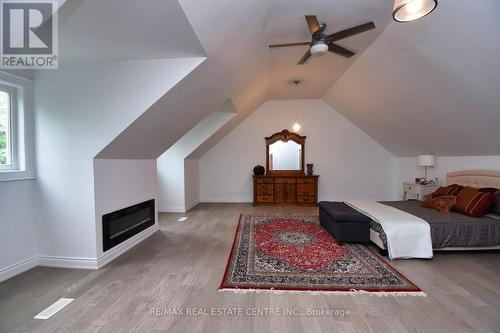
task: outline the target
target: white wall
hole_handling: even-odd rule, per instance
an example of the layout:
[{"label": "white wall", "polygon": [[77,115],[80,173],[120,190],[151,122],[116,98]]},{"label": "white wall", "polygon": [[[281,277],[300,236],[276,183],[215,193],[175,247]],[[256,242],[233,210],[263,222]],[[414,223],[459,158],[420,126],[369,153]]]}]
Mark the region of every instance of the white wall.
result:
[{"label": "white wall", "polygon": [[159,200],[158,208],[160,212],[185,212],[184,174],[184,159],[185,155],[180,152],[174,145],[157,159],[158,180]]},{"label": "white wall", "polygon": [[290,130],[298,114],[302,127],[300,134],[307,136],[305,149],[306,155],[306,163],[314,163],[315,173],[319,174],[319,200],[343,200],[355,198],[378,199],[393,199],[395,194],[394,189],[394,157],[378,144],[333,109],[322,100],[278,100],[266,102],[254,112],[200,159],[200,202],[252,202],[252,169],[256,164],[265,165],[265,137],[286,128]]},{"label": "white wall", "polygon": [[[189,72],[199,64],[200,60],[196,58],[178,59],[116,62],[93,64],[80,64],[72,66],[63,66],[55,71],[40,71],[35,74],[35,93],[37,137],[37,164],[38,180],[43,210],[39,215],[45,219],[38,227],[40,254],[49,259],[96,259],[99,253],[98,246],[101,241],[97,236],[96,217],[94,191],[94,171],[93,160],[97,153]],[[135,179],[127,179],[132,185]]]},{"label": "white wall", "polygon": [[18,70],[7,73],[0,71],[0,82],[16,87],[17,91],[17,103],[18,111],[17,118],[18,134],[17,138],[18,150],[18,165],[20,170],[13,172],[0,172],[0,282],[34,266],[38,248],[36,236],[36,227],[41,221],[38,203],[38,196],[36,183],[33,179],[35,175],[34,132],[33,83],[30,76],[31,72]]},{"label": "white wall", "polygon": [[10,181],[0,182],[0,210],[1,214],[0,223],[0,282],[14,275],[32,267],[33,264],[24,265],[37,255],[36,225],[44,222],[39,216],[39,208],[37,202],[36,183],[32,180],[16,181]]},{"label": "white wall", "polygon": [[159,211],[164,212],[186,212],[199,202],[198,177],[198,162],[185,160],[195,149],[220,128],[236,115],[236,110],[232,100],[228,100],[221,105],[217,111],[213,111],[189,131],[172,146],[158,158]]},{"label": "white wall", "polygon": [[190,210],[200,202],[199,197],[199,159],[184,159],[185,168],[184,174],[185,184],[185,201],[186,211]]},{"label": "white wall", "polygon": [[158,199],[156,168],[156,160],[122,160],[94,159],[94,166],[95,208],[95,217],[97,236],[97,256],[99,257],[103,254],[102,233],[102,216],[108,213],[143,202],[151,199],[155,199],[156,209],[156,225],[158,225],[157,207]]},{"label": "white wall", "polygon": [[[446,180],[446,174],[453,171],[474,170],[500,170],[500,156],[459,156],[455,157],[445,156],[437,156],[436,161],[436,166],[428,169],[428,178],[433,179],[438,176],[440,184],[444,184]],[[396,158],[396,192],[400,197],[402,194],[402,182],[409,181],[414,181],[415,177],[424,177],[424,168],[417,165],[417,157],[406,157],[404,158]]]}]

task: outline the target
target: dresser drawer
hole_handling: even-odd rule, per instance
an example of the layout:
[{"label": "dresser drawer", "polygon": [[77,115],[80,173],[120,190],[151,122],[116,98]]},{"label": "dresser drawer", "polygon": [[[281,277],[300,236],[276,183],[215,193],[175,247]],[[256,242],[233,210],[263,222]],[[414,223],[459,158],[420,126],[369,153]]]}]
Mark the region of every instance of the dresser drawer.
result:
[{"label": "dresser drawer", "polygon": [[271,195],[257,195],[257,202],[262,203],[272,203],[273,201],[273,196]]},{"label": "dresser drawer", "polygon": [[274,191],[272,190],[261,189],[257,189],[257,195],[269,195],[273,196],[274,195]]},{"label": "dresser drawer", "polygon": [[297,183],[300,184],[314,184],[315,182],[315,180],[311,178],[297,178]]},{"label": "dresser drawer", "polygon": [[274,185],[270,184],[257,184],[257,191],[264,191],[273,192],[274,190]]},{"label": "dresser drawer", "polygon": [[300,203],[314,203],[314,196],[307,196],[297,195],[297,202]]},{"label": "dresser drawer", "polygon": [[257,184],[271,184],[273,183],[273,179],[265,178],[257,178],[256,181]]},{"label": "dresser drawer", "polygon": [[296,183],[296,179],[294,178],[276,178],[275,181],[276,184],[294,184]]},{"label": "dresser drawer", "polygon": [[297,191],[297,195],[303,195],[314,196],[315,194],[315,186],[312,184],[299,184],[298,183],[296,193]]}]

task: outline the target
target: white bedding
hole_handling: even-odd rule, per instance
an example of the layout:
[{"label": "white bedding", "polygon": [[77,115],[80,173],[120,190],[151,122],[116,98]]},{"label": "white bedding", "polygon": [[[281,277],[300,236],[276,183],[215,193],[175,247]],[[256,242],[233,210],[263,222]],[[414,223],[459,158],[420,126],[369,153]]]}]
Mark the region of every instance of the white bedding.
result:
[{"label": "white bedding", "polygon": [[425,220],[395,208],[373,201],[352,200],[345,203],[360,212],[366,215],[381,225],[387,237],[387,248],[390,259],[429,258],[433,257],[432,243],[429,224]]}]

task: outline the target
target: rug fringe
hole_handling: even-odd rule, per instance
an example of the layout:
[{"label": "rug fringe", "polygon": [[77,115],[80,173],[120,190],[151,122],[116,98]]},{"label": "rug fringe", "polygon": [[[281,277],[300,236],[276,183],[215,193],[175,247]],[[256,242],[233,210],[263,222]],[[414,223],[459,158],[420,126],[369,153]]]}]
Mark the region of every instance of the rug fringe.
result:
[{"label": "rug fringe", "polygon": [[239,294],[256,293],[275,294],[279,295],[284,294],[298,294],[321,295],[327,295],[350,296],[356,296],[365,295],[381,297],[400,297],[404,296],[423,297],[427,297],[427,294],[422,291],[416,292],[405,292],[399,291],[395,292],[385,291],[381,291],[373,292],[369,291],[352,289],[349,291],[328,291],[286,290],[264,289],[253,289],[225,288],[221,288],[217,290],[221,292],[226,292],[228,291]]}]

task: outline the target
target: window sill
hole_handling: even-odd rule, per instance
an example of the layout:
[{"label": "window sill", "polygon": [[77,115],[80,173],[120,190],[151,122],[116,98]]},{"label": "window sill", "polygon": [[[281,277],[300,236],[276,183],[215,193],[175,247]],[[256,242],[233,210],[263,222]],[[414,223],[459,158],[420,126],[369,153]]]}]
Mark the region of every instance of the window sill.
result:
[{"label": "window sill", "polygon": [[32,172],[25,170],[0,170],[0,182],[5,181],[26,180],[35,179],[35,175],[34,172]]}]

